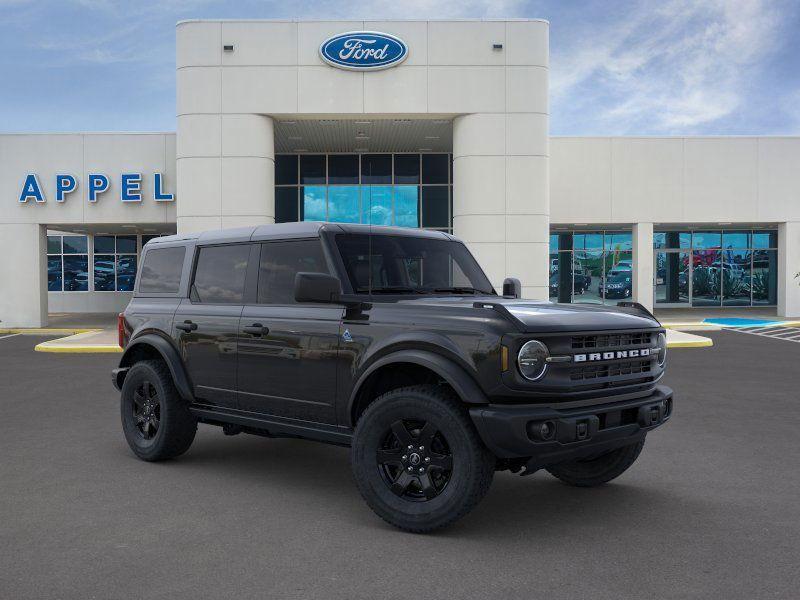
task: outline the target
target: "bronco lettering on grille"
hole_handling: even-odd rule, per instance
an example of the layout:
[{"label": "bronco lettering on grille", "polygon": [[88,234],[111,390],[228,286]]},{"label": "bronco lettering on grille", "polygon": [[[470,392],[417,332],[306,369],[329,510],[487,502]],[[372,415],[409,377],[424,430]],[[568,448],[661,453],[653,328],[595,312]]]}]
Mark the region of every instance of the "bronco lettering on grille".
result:
[{"label": "bronco lettering on grille", "polygon": [[617,351],[611,351],[594,353],[578,354],[574,355],[573,360],[575,362],[589,362],[619,359],[645,357],[650,356],[650,348],[642,348],[638,349],[634,349]]}]

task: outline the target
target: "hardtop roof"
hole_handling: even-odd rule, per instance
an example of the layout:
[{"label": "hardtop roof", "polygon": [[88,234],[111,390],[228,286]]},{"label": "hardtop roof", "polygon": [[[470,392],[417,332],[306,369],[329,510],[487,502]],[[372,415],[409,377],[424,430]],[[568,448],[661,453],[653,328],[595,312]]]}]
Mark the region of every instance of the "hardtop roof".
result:
[{"label": "hardtop roof", "polygon": [[345,233],[401,236],[410,237],[419,237],[455,240],[453,236],[440,231],[401,227],[375,226],[364,224],[334,223],[305,221],[301,222],[262,225],[250,227],[215,230],[158,237],[150,240],[147,245],[173,244],[177,242],[186,242],[193,241],[200,244],[219,243],[227,243],[251,241],[262,241],[274,239],[283,239],[319,237],[321,231],[331,231]]}]

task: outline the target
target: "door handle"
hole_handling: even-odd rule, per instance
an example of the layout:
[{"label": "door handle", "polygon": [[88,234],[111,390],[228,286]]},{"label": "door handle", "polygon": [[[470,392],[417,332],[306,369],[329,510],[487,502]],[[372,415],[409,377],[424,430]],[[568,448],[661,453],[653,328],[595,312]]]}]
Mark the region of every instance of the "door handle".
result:
[{"label": "door handle", "polygon": [[242,328],[243,332],[257,336],[265,335],[269,333],[269,328],[263,326],[259,323],[255,323],[250,326],[246,326]]},{"label": "door handle", "polygon": [[179,323],[175,325],[176,328],[186,332],[195,331],[198,327],[198,325],[190,320],[186,320],[182,323]]}]

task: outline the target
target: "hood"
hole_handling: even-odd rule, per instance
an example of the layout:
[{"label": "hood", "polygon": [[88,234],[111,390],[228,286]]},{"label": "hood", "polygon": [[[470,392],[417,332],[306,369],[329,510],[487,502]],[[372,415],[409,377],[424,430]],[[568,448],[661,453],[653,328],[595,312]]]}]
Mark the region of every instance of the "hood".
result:
[{"label": "hood", "polygon": [[571,331],[591,331],[652,328],[661,326],[657,321],[635,308],[580,304],[559,304],[542,301],[506,298],[495,296],[449,296],[447,297],[423,297],[409,301],[443,308],[450,307],[461,310],[468,307],[481,311],[494,310],[507,316],[522,332],[537,333]]}]

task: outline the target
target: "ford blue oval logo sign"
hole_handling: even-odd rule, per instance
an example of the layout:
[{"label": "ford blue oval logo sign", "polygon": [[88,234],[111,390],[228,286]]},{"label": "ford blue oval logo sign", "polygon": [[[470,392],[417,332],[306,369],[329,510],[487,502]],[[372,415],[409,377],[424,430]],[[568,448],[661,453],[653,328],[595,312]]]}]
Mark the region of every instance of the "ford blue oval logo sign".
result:
[{"label": "ford blue oval logo sign", "polygon": [[402,40],[390,34],[369,31],[346,32],[332,37],[323,42],[320,47],[320,54],[323,60],[334,67],[353,70],[376,70],[383,69],[398,65],[407,57],[408,47]]}]

